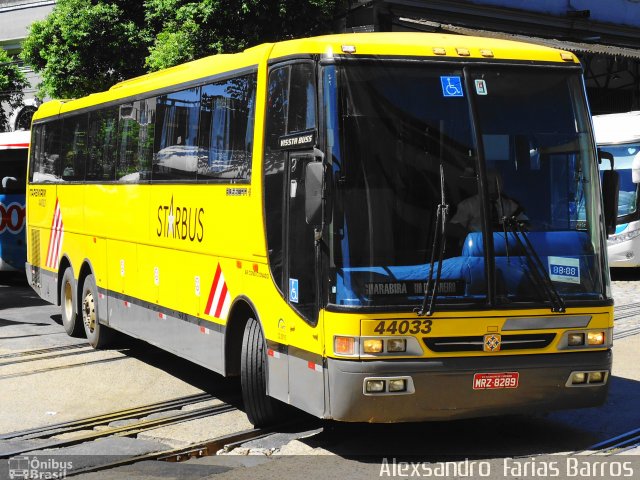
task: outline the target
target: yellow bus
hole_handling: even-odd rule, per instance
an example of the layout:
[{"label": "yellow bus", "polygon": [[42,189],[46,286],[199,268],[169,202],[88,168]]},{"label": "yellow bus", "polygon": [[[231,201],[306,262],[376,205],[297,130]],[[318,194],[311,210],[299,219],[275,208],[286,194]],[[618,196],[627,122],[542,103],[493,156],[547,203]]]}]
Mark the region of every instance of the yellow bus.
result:
[{"label": "yellow bus", "polygon": [[600,405],[606,397],[612,359],[613,306],[605,252],[605,214],[598,176],[597,157],[580,65],[574,54],[544,47],[494,39],[417,33],[376,33],[323,36],[261,45],[237,54],[213,56],[120,83],[108,90],[81,99],[45,102],[34,116],[28,178],[28,279],[42,298],[60,306],[66,332],[86,336],[95,348],[105,347],[113,330],[137,337],[226,376],[240,376],[247,415],[256,426],[276,422],[287,403],[321,418],[359,422],[392,422],[458,418]]}]

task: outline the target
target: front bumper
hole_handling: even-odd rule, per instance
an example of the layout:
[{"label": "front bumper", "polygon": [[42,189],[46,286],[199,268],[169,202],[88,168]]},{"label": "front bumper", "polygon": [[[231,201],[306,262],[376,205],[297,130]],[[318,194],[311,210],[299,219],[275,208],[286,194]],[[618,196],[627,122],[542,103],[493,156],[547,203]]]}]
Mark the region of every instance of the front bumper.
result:
[{"label": "front bumper", "polygon": [[[558,354],[453,358],[398,361],[353,361],[328,359],[330,403],[328,416],[336,420],[354,422],[401,422],[456,419],[507,414],[541,412],[554,410],[601,406],[606,399],[609,381],[600,385],[566,387],[567,381],[573,371],[611,371],[612,351],[608,350],[596,352],[577,352]],[[363,390],[364,378],[397,377],[411,377],[416,392],[408,394],[364,395]],[[519,372],[519,386],[513,389],[472,390],[474,373]]]}]

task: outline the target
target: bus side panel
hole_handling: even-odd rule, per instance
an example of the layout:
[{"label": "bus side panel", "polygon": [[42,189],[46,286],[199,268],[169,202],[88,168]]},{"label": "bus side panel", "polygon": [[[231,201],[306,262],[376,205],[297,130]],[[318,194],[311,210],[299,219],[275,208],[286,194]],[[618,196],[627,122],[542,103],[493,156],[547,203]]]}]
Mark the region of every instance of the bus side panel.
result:
[{"label": "bus side panel", "polygon": [[324,417],[326,409],[325,400],[325,379],[326,371],[321,348],[323,338],[321,318],[317,326],[313,327],[297,316],[291,319],[296,328],[290,333],[289,360],[289,379],[290,403],[318,417]]},{"label": "bus side panel", "polygon": [[[202,318],[199,309],[204,295],[208,294],[208,289],[195,290],[195,278],[200,277],[203,285],[212,282],[215,273],[210,267],[216,258],[190,253],[142,245],[127,245],[126,250],[137,249],[136,289],[129,289],[130,282],[128,264],[125,265],[124,280],[120,283],[128,286],[121,291],[109,290],[109,323],[113,328],[146,341],[215,371],[223,373],[222,348],[224,336],[224,326]],[[114,255],[109,267],[110,273],[119,274],[120,263],[115,254],[117,242],[111,242]]]},{"label": "bus side panel", "polygon": [[[249,291],[255,300],[268,348],[268,380],[267,391],[269,395],[293,405],[319,417],[325,416],[325,384],[324,375],[322,318],[321,314],[317,326],[312,326],[305,322],[295,310],[284,300],[271,279],[267,277],[259,289]],[[258,266],[266,272],[268,266]]]}]

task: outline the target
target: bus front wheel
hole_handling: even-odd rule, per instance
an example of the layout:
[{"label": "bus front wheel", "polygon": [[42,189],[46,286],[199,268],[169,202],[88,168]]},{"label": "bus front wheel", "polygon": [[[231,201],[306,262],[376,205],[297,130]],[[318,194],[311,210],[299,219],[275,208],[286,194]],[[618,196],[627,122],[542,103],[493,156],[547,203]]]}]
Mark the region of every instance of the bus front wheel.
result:
[{"label": "bus front wheel", "polygon": [[266,388],[267,381],[266,374],[267,364],[265,340],[258,322],[251,317],[246,324],[243,337],[241,359],[241,382],[243,402],[249,420],[255,427],[262,427],[278,423],[284,419],[284,404],[266,394]]},{"label": "bus front wheel", "polygon": [[97,288],[94,276],[91,274],[85,278],[82,290],[81,305],[82,321],[87,338],[90,344],[96,349],[105,348],[110,342],[112,338],[112,330],[105,326],[99,323],[98,306],[98,295]]},{"label": "bus front wheel", "polygon": [[71,268],[66,268],[63,274],[60,290],[62,324],[68,335],[74,337],[79,337],[83,335],[84,331],[82,322],[79,320],[77,310],[76,283]]}]

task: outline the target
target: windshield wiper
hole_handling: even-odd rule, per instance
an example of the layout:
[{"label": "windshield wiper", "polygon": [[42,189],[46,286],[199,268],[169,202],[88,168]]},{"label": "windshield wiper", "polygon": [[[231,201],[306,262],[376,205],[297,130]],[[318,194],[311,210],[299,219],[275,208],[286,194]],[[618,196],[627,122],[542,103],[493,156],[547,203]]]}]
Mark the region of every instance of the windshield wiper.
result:
[{"label": "windshield wiper", "polygon": [[[431,252],[431,256],[429,274],[425,290],[423,302],[421,307],[414,310],[419,316],[431,316],[434,312],[435,300],[440,282],[443,258],[445,253],[446,240],[446,227],[448,219],[449,206],[446,201],[444,171],[442,163],[440,165],[440,174],[441,200],[437,207],[437,211],[433,242]],[[436,249],[438,249],[438,264],[435,281],[433,277]]]},{"label": "windshield wiper", "polygon": [[563,300],[554,285],[550,277],[534,247],[523,228],[521,224],[514,215],[508,217],[503,217],[503,224],[508,226],[520,246],[526,257],[530,266],[530,270],[537,284],[542,286],[543,292],[552,305],[551,312],[563,313],[567,311]]}]

